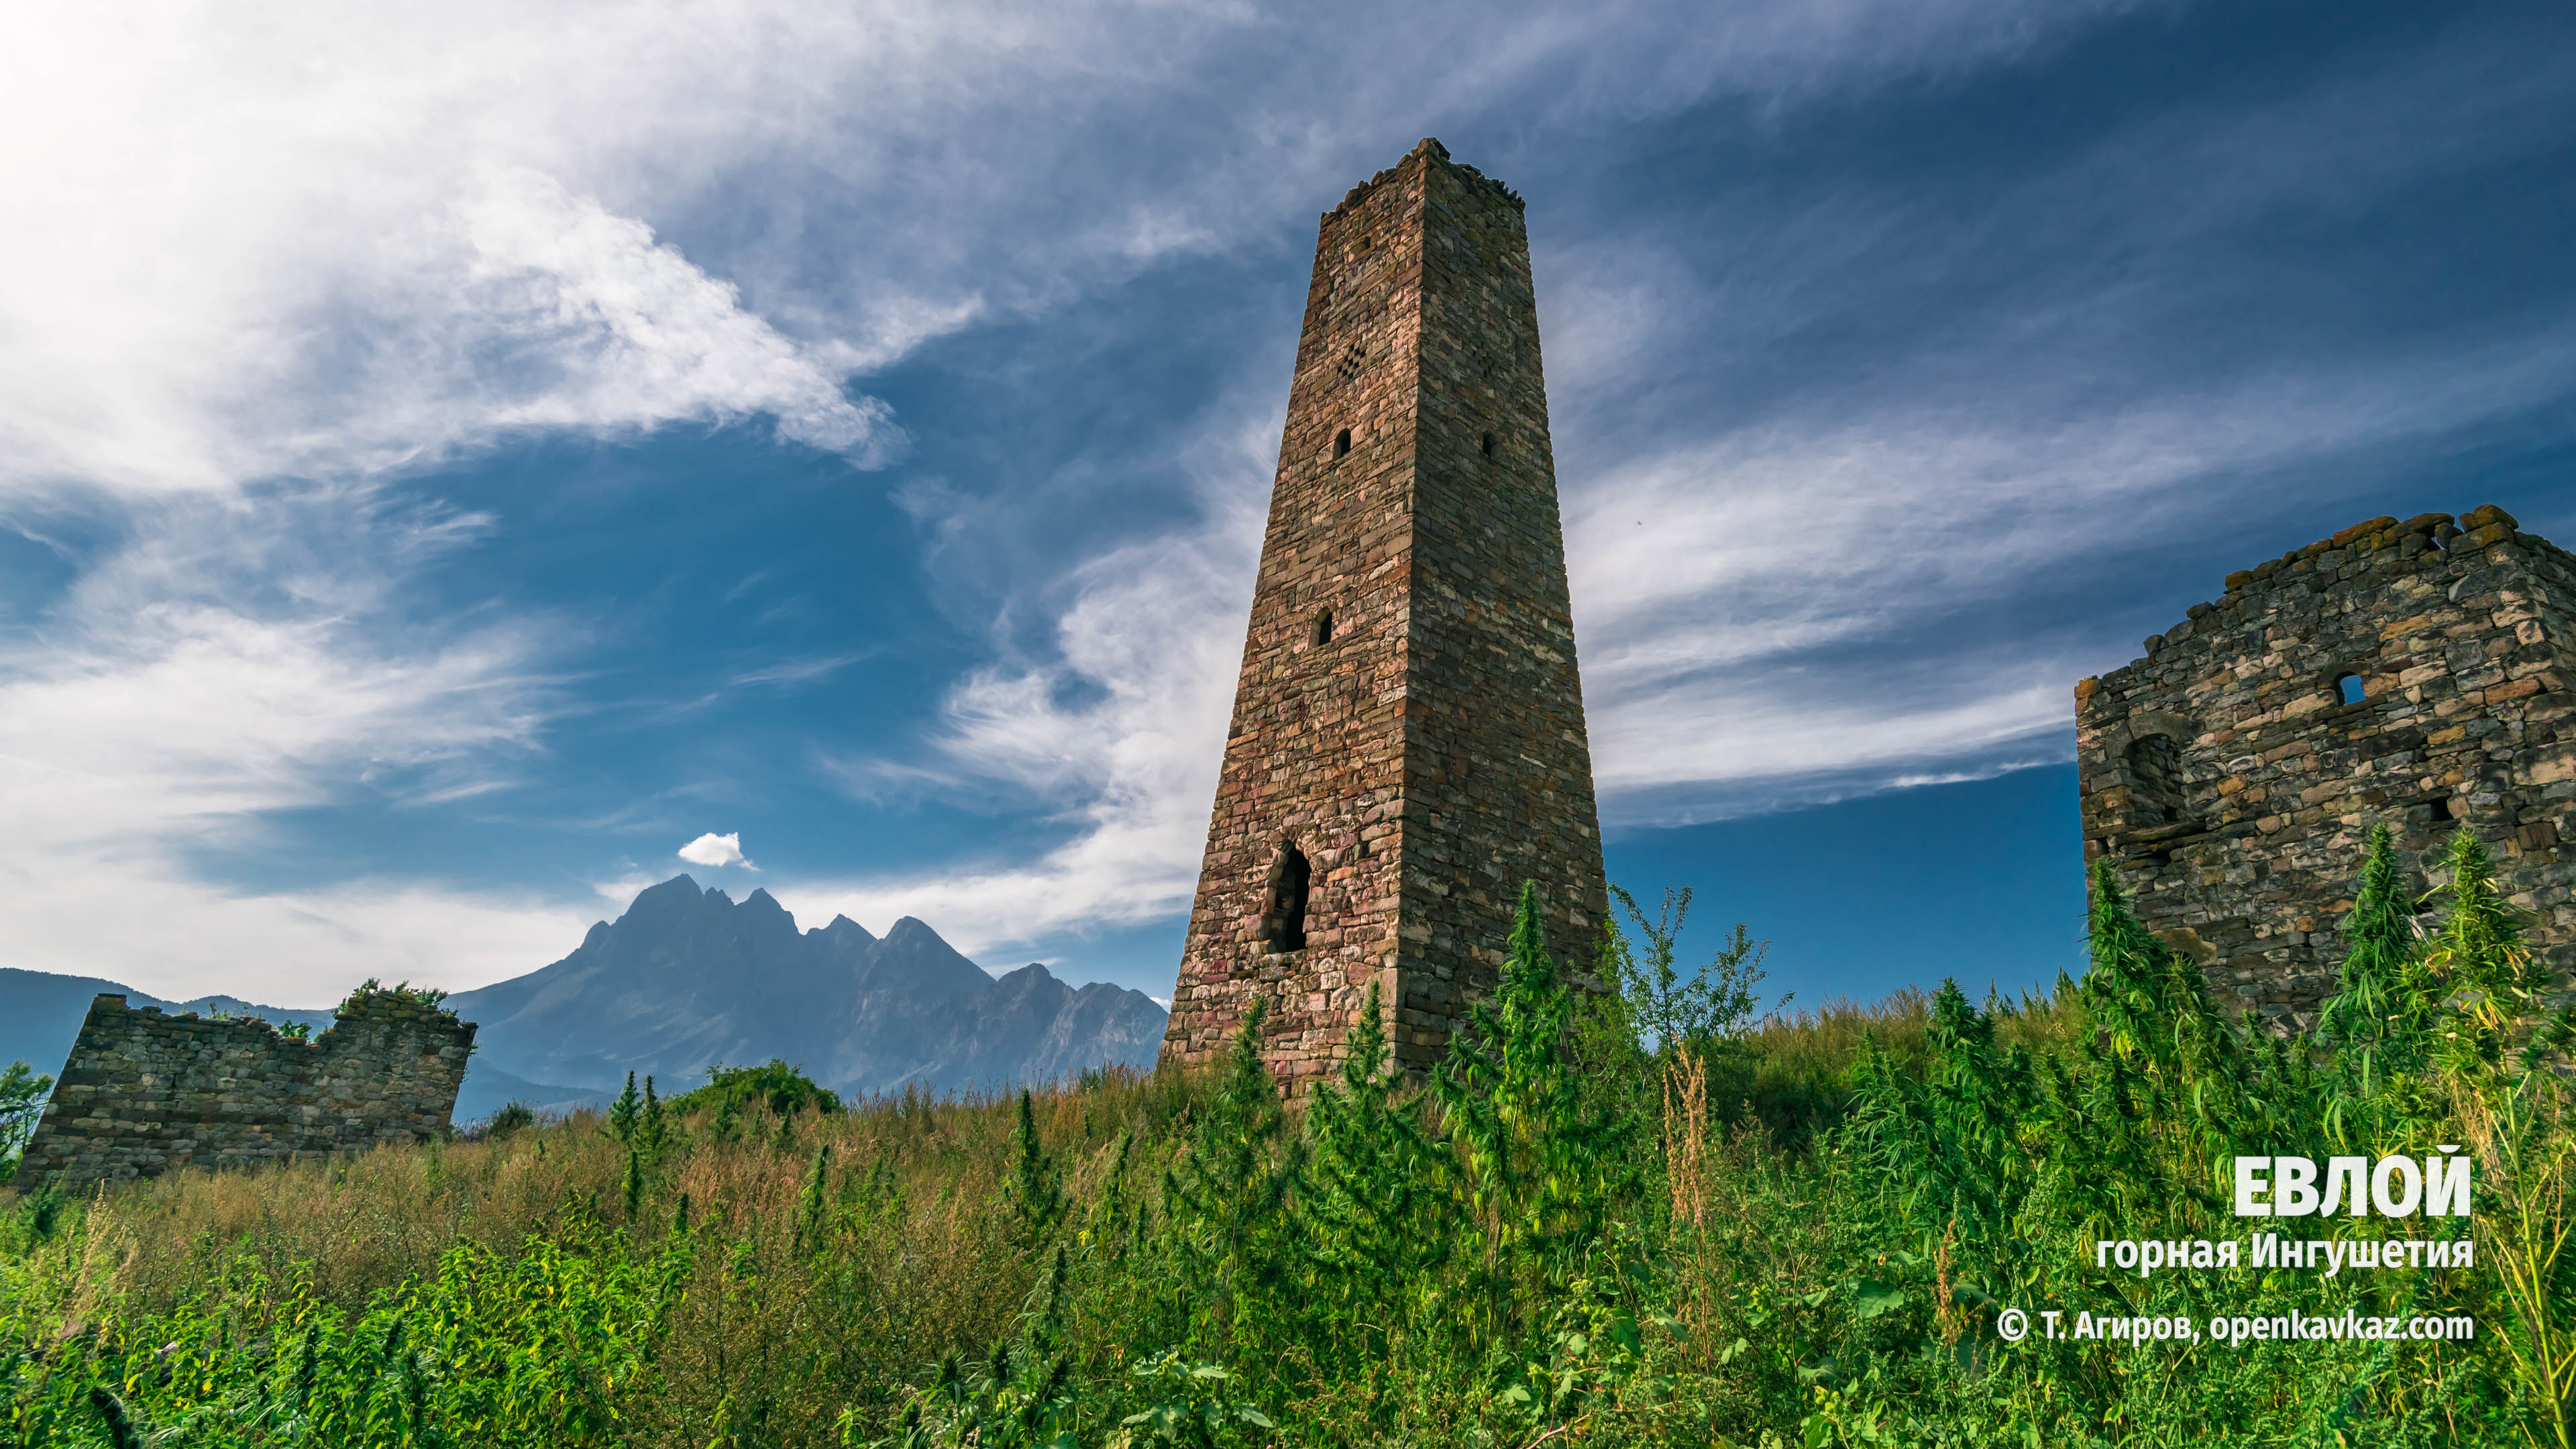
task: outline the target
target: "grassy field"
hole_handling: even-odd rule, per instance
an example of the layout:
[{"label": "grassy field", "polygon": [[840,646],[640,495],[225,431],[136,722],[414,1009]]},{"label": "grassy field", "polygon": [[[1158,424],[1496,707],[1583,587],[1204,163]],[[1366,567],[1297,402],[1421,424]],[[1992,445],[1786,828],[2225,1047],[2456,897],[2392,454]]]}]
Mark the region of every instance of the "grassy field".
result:
[{"label": "grassy field", "polygon": [[[1753,1021],[1749,949],[1700,976],[1673,968],[1669,914],[1584,962],[1620,985],[1610,997],[1570,991],[1525,917],[1505,983],[1437,1078],[1408,1086],[1355,1069],[1310,1103],[1282,1107],[1248,1045],[1206,1076],[1106,1074],[1025,1098],[825,1102],[757,1072],[689,1097],[412,1149],[252,1173],[180,1173],[83,1202],[25,1193],[0,1210],[0,1430],[26,1445],[1100,1445],[2567,1444],[2576,1366],[2562,1019],[2553,1015],[2474,842],[2462,839],[2426,936],[2381,855],[2362,866],[2344,992],[2325,1036],[2285,1042],[2218,1015],[2201,980],[2097,888],[2093,970],[2045,999],[1974,1004],[1948,989]],[[2450,1142],[2475,1156],[2475,1216],[2252,1222],[2232,1215],[2234,1154],[2425,1155]],[[2245,1241],[2253,1227],[2325,1239],[2474,1238],[2477,1267],[2344,1273],[2244,1266],[2140,1273],[2099,1262],[2097,1239]],[[2471,1341],[2002,1338],[2004,1308],[2119,1320],[2261,1314],[2473,1317]]]}]

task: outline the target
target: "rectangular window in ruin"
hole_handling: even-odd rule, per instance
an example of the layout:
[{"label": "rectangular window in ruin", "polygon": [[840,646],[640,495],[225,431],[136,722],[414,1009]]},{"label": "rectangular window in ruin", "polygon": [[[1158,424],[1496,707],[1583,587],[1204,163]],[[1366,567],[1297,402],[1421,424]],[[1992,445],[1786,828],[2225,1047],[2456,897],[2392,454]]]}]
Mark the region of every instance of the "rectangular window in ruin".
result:
[{"label": "rectangular window in ruin", "polygon": [[2172,736],[2160,734],[2143,737],[2130,746],[2127,757],[2130,789],[2134,804],[2132,828],[2147,829],[2190,822],[2180,747]]}]

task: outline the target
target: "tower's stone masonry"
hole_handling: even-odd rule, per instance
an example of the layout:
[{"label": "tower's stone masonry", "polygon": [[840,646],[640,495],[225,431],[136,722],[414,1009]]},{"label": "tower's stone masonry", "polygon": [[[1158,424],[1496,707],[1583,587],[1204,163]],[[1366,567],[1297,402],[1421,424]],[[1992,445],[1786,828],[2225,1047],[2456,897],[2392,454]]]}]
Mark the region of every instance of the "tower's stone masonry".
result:
[{"label": "tower's stone masonry", "polygon": [[1570,614],[1525,225],[1519,198],[1428,141],[1324,215],[1226,754],[1164,1049],[1165,1061],[1200,1062],[1218,1050],[1256,994],[1271,1000],[1265,1054],[1291,1087],[1332,1069],[1370,981],[1379,981],[1398,1064],[1417,1071],[1435,1061],[1470,1003],[1495,981],[1521,882],[1538,882],[1559,958],[1585,959],[1606,912],[1606,891]]},{"label": "tower's stone masonry", "polygon": [[70,1185],[158,1174],[184,1165],[244,1167],[296,1156],[426,1140],[447,1130],[477,1028],[406,992],[364,992],[350,999],[330,1029],[311,1042],[284,1037],[263,1021],[164,1015],[158,1008],[131,1009],[120,994],[96,997],[17,1173],[22,1184],[51,1179]]},{"label": "tower's stone masonry", "polygon": [[[2304,1028],[2333,989],[2343,951],[2339,935],[2369,825],[2389,823],[2419,892],[2443,839],[2464,823],[2489,842],[2513,901],[2535,915],[2534,942],[2561,972],[2576,961],[2576,861],[2561,841],[2576,825],[2576,560],[2490,504],[2467,514],[2373,519],[2226,580],[2226,593],[2146,645],[2146,658],[2075,686],[2086,859],[2112,859],[2146,924],[2205,966],[2225,1001]],[[2362,698],[2347,703],[2345,678],[2357,681]]]}]

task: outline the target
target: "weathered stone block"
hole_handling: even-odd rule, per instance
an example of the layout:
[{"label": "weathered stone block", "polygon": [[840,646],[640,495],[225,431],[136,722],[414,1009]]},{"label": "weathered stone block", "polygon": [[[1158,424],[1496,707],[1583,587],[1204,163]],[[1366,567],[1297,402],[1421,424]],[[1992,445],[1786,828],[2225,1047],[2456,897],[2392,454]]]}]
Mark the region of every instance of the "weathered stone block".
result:
[{"label": "weathered stone block", "polygon": [[447,1127],[477,1028],[416,997],[400,992],[361,992],[344,1005],[332,1028],[310,1042],[283,1037],[265,1022],[166,1016],[156,1009],[131,1010],[119,994],[96,997],[18,1170],[19,1180],[82,1184],[155,1174],[182,1165],[246,1166],[312,1152],[346,1151],[437,1135]]}]

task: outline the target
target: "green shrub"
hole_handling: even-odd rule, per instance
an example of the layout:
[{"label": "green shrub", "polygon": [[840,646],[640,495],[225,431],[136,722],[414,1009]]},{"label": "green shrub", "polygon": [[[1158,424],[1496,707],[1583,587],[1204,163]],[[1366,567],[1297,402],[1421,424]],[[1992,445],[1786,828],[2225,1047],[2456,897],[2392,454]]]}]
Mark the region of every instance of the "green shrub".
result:
[{"label": "green shrub", "polygon": [[[826,1115],[842,1113],[844,1105],[838,1095],[809,1079],[800,1069],[775,1058],[766,1064],[749,1067],[710,1066],[708,1083],[666,1101],[667,1110],[684,1116],[707,1110],[762,1110],[784,1119],[809,1111]],[[633,1076],[629,1074],[628,1092],[634,1091]]]},{"label": "green shrub", "polygon": [[50,1077],[35,1073],[24,1060],[17,1060],[0,1072],[0,1183],[6,1183],[18,1157],[39,1121],[53,1085]]}]

